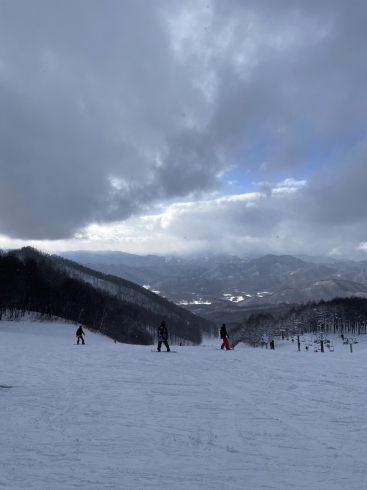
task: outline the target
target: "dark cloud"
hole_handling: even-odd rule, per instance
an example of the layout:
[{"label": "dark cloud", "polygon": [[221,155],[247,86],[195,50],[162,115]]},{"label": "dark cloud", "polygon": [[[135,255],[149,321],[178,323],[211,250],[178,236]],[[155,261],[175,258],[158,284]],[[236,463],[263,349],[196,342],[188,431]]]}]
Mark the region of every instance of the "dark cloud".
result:
[{"label": "dark cloud", "polygon": [[[312,173],[318,165],[329,167],[322,175],[315,175],[301,192],[303,204],[292,209],[307,226],[340,226],[354,222],[360,225],[363,219],[365,172],[365,145],[361,143],[366,133],[367,95],[367,65],[364,54],[367,38],[364,22],[367,12],[365,1],[280,1],[265,2],[236,0],[204,2],[153,1],[85,0],[59,2],[19,0],[0,4],[0,234],[23,239],[66,239],[90,223],[113,222],[147,212],[152,205],[165,200],[183,199],[221,188],[220,174],[234,166],[250,169],[256,177]],[[233,214],[237,220],[252,223],[251,230],[262,236],[280,220],[291,220],[289,208],[242,208]],[[259,169],[265,149],[267,165]]]},{"label": "dark cloud", "polygon": [[345,228],[352,227],[353,231],[350,230],[356,240],[367,240],[367,222],[367,194],[366,190],[367,178],[367,139],[354,148],[347,160],[339,166],[316,173],[309,182],[309,186],[302,191],[297,210],[303,221],[328,229],[335,227]]}]

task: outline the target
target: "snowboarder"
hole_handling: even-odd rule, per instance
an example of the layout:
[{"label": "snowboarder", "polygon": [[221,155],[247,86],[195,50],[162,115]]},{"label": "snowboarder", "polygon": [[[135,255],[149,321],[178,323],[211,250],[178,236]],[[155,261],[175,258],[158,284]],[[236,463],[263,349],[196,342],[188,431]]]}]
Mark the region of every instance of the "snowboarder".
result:
[{"label": "snowboarder", "polygon": [[79,340],[81,340],[83,345],[85,344],[84,340],[83,335],[85,335],[84,331],[83,330],[81,325],[80,325],[76,332],[77,342],[78,346],[79,344]]},{"label": "snowboarder", "polygon": [[165,321],[162,321],[161,324],[158,329],[158,345],[157,349],[159,353],[160,352],[162,343],[163,342],[166,347],[168,353],[169,351],[170,353],[170,348],[167,340],[168,338],[168,330],[165,324]]},{"label": "snowboarder", "polygon": [[222,341],[221,349],[227,348],[225,349],[230,350],[229,342],[228,341],[229,337],[228,333],[226,329],[226,325],[224,324],[223,323],[220,329],[220,336],[223,342]]}]

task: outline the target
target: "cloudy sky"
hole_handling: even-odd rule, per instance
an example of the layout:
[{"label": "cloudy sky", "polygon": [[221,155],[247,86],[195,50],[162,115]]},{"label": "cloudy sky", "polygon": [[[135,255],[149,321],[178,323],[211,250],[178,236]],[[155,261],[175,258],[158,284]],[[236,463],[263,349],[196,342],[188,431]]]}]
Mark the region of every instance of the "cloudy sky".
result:
[{"label": "cloudy sky", "polygon": [[342,258],[367,259],[367,28],[367,2],[363,0],[37,0],[0,0],[0,247],[7,248],[29,245],[47,251],[82,250],[115,250],[143,254],[183,254],[201,252],[227,252],[241,255],[252,252],[324,254]]}]

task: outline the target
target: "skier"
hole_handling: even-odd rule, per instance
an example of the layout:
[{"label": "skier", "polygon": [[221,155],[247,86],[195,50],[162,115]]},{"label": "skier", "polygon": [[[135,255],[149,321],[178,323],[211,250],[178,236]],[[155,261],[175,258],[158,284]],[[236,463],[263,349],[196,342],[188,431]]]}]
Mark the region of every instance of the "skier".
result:
[{"label": "skier", "polygon": [[223,342],[222,341],[221,349],[227,348],[226,349],[226,350],[230,350],[230,347],[228,341],[229,337],[228,333],[226,329],[226,325],[224,324],[223,323],[220,329],[220,336]]},{"label": "skier", "polygon": [[83,345],[85,344],[84,340],[83,335],[85,335],[84,331],[83,330],[81,325],[80,325],[76,332],[77,342],[78,346],[79,344],[79,340],[81,340]]},{"label": "skier", "polygon": [[160,352],[162,343],[163,342],[166,347],[168,353],[169,351],[170,353],[170,348],[168,342],[167,343],[168,335],[168,330],[165,324],[165,321],[162,321],[161,324],[158,329],[158,345],[157,349],[159,353]]}]

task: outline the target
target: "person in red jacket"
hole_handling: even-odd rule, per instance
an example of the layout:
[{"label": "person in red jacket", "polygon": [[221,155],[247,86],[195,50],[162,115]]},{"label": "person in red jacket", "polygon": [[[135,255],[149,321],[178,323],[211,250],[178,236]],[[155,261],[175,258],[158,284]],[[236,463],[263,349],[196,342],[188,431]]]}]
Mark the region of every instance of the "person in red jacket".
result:
[{"label": "person in red jacket", "polygon": [[220,336],[223,342],[222,341],[221,349],[227,348],[225,349],[230,350],[229,342],[228,341],[229,337],[228,333],[226,329],[226,325],[224,324],[223,323],[220,329]]}]

